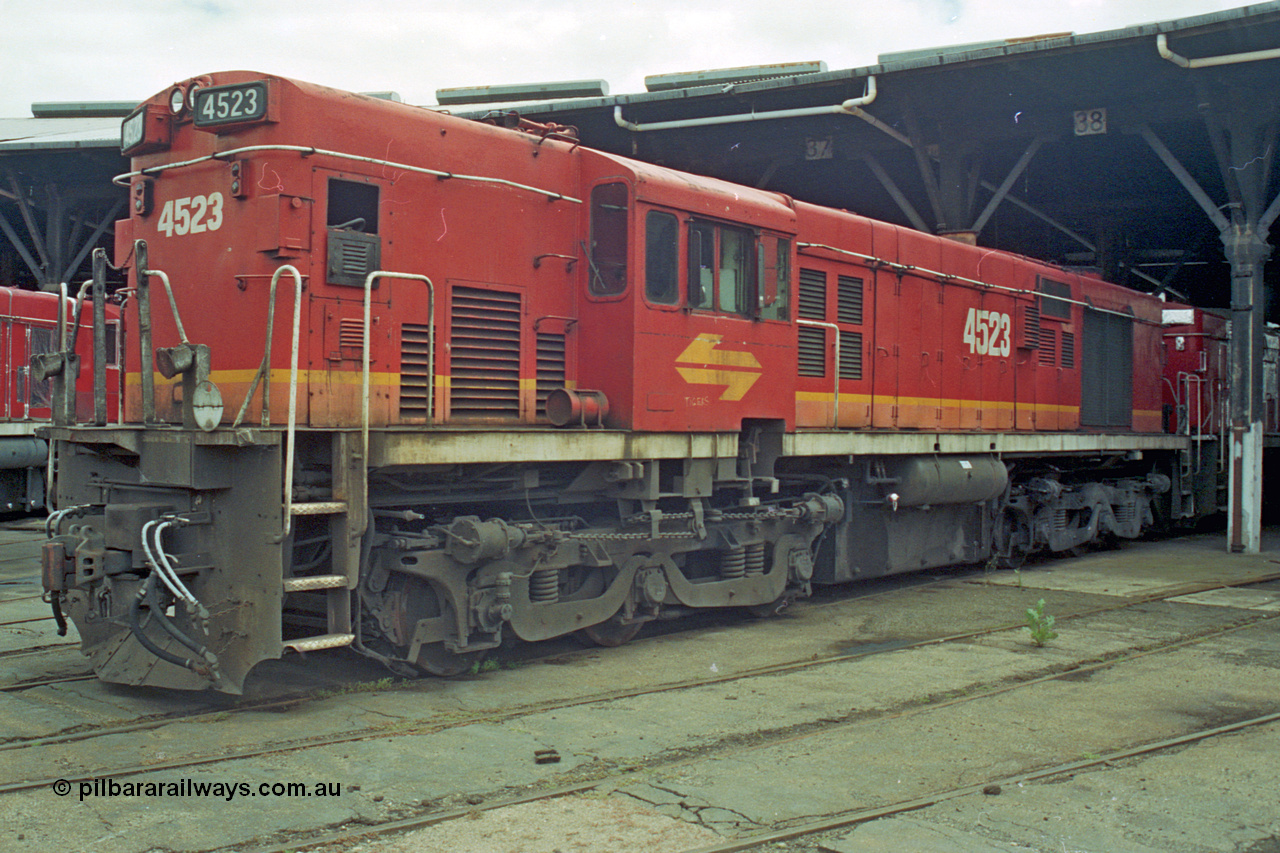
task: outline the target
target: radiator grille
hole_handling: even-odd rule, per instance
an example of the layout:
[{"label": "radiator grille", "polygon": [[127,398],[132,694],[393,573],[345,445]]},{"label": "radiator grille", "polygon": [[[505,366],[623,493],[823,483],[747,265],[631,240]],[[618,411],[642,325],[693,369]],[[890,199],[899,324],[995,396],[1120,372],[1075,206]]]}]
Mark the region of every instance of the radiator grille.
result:
[{"label": "radiator grille", "polygon": [[798,372],[800,376],[820,377],[826,375],[826,354],[825,329],[808,326],[801,326],[798,331]]},{"label": "radiator grille", "polygon": [[537,333],[537,411],[539,417],[545,418],[545,403],[550,391],[566,386],[566,351],[564,334]]},{"label": "radiator grille", "polygon": [[399,412],[402,420],[426,420],[430,414],[430,396],[433,390],[430,361],[430,326],[405,323],[401,329],[401,367]]},{"label": "radiator grille", "polygon": [[1037,305],[1026,305],[1024,311],[1021,347],[1025,349],[1038,349],[1041,338],[1041,315]]},{"label": "radiator grille", "polygon": [[1061,367],[1068,369],[1074,369],[1075,365],[1075,347],[1074,334],[1069,332],[1062,332],[1061,347]]},{"label": "radiator grille", "polygon": [[863,321],[863,279],[840,275],[838,279],[838,299],[837,316],[838,322],[853,325],[861,325]]},{"label": "radiator grille", "polygon": [[1039,335],[1038,358],[1039,364],[1043,366],[1056,367],[1057,333],[1053,328],[1042,328]]},{"label": "radiator grille", "polygon": [[798,310],[799,316],[805,319],[822,320],[826,319],[826,275],[823,271],[801,268],[799,275],[799,287]]},{"label": "radiator grille", "polygon": [[519,294],[462,287],[455,287],[452,296],[450,378],[450,412],[453,419],[518,419],[520,414],[520,331],[521,299]]},{"label": "radiator grille", "polygon": [[862,349],[862,341],[863,337],[861,333],[840,331],[840,358],[839,373],[841,379],[858,380],[862,379],[863,360]]}]

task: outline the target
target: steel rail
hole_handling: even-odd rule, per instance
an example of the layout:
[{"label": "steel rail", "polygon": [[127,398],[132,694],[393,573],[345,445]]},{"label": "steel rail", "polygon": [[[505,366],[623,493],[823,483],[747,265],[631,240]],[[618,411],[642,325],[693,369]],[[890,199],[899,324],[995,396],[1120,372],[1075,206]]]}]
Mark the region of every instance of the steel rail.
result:
[{"label": "steel rail", "polygon": [[35,688],[59,684],[72,683],[95,680],[97,676],[92,673],[80,675],[35,679],[17,682],[0,686],[0,693],[13,693]]},{"label": "steel rail", "polygon": [[[372,737],[389,738],[436,733],[479,723],[499,723],[539,713],[593,704],[730,683],[757,677],[803,670],[887,653],[962,641],[1023,627],[1019,623],[991,627],[967,633],[929,639],[893,648],[772,664],[708,678],[696,678],[650,687],[638,687],[502,709],[482,711],[441,722],[416,720],[399,727],[369,727],[328,735],[284,741],[211,755],[191,756],[163,762],[120,767],[78,775],[67,769],[58,778],[75,783],[97,777],[119,778],[164,770],[191,767],[363,741]],[[1280,614],[1266,613],[1243,623],[1088,663],[1058,668],[1042,676],[973,693],[940,702],[874,715],[875,720],[898,719],[987,698],[1060,679],[1064,675],[1095,671],[1207,641],[1279,619]],[[59,743],[77,742],[111,734],[150,730],[175,722],[303,702],[313,697],[303,696],[247,706],[170,717],[109,728],[2,744],[0,751]],[[1058,622],[1114,611],[1195,592],[1252,585],[1280,578],[1280,572],[1230,583],[1191,585],[1162,593],[1125,599],[1122,603],[1060,616]],[[736,752],[788,743],[866,722],[864,717],[853,719],[818,721],[816,728],[783,738],[770,738]],[[52,778],[0,785],[0,794],[45,787],[57,780]],[[676,767],[687,760],[666,763]]]},{"label": "steel rail", "polygon": [[[1104,756],[1064,763],[1008,777],[939,792],[927,796],[885,806],[843,813],[780,830],[757,834],[691,850],[686,853],[737,853],[765,845],[823,832],[890,815],[921,809],[948,800],[979,793],[992,784],[1010,785],[1047,778],[1148,753],[1155,752],[1252,727],[1280,721],[1280,713],[1273,713],[1228,725],[1177,736],[1110,753]],[[348,832],[330,833],[320,837],[298,839],[289,844],[250,849],[250,853],[284,853],[426,827],[513,805],[554,798],[601,787],[610,787],[634,776],[630,771],[609,774],[595,780],[509,800],[500,800],[486,805],[416,817]],[[1280,617],[1276,614],[1170,645],[989,690],[915,708],[876,716],[876,720],[910,717],[961,704],[970,703],[1060,679],[1064,675],[1092,671],[1212,639]],[[799,735],[778,739],[765,737],[765,742],[715,753],[717,758],[829,734],[834,730],[867,722],[861,719],[827,723]],[[699,757],[639,764],[645,769],[680,767],[698,761]]]},{"label": "steel rail", "polygon": [[911,800],[885,806],[848,812],[782,830],[748,836],[722,844],[696,848],[685,853],[734,853],[846,827],[876,819],[922,809],[950,800],[981,793],[992,785],[1011,786],[1073,773],[1094,767],[1191,744],[1256,726],[1280,722],[1280,713],[1273,713],[1230,724],[1157,741],[1131,748],[1112,752],[1104,756],[1060,764],[1026,773],[935,793]]}]

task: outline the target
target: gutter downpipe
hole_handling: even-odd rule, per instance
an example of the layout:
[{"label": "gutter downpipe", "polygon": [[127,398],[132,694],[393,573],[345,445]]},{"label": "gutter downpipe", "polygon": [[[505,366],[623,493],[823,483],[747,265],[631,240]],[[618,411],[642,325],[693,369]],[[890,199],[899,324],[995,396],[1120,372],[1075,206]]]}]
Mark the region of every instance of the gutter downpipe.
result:
[{"label": "gutter downpipe", "polygon": [[1161,57],[1183,68],[1192,69],[1272,59],[1280,59],[1280,49],[1271,49],[1223,55],[1219,56],[1190,59],[1174,52],[1168,47],[1166,34],[1157,34],[1157,49]]},{"label": "gutter downpipe", "polygon": [[652,131],[788,118],[792,118],[831,114],[847,114],[861,117],[876,125],[876,119],[861,113],[860,107],[870,104],[877,96],[876,79],[874,75],[867,77],[864,95],[833,105],[721,116],[716,116],[640,124],[628,121],[622,116],[622,106],[614,106],[614,121],[620,127],[635,132]]}]

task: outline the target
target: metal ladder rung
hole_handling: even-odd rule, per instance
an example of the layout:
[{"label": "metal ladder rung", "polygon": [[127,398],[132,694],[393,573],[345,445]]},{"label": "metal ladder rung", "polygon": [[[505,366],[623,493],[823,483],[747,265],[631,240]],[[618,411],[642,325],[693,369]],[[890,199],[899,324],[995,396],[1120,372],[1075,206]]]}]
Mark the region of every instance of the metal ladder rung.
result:
[{"label": "metal ladder rung", "polygon": [[346,513],[349,506],[346,501],[326,501],[324,502],[294,503],[290,505],[290,515],[295,516],[328,515]]},{"label": "metal ladder rung", "polygon": [[285,648],[294,650],[300,653],[353,645],[355,634],[328,634],[288,641],[284,643]]},{"label": "metal ladder rung", "polygon": [[325,589],[346,588],[349,579],[344,575],[318,575],[286,578],[283,583],[285,593]]}]

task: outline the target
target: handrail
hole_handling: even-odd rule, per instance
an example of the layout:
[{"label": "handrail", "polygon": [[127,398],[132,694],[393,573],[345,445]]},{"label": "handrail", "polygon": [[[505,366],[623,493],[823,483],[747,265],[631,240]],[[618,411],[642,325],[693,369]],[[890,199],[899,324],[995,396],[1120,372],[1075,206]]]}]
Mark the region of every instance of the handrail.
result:
[{"label": "handrail", "polygon": [[291,529],[292,507],[292,478],[295,459],[296,444],[298,365],[300,342],[300,310],[302,283],[300,273],[294,268],[293,273],[296,281],[294,319],[292,333],[292,341],[287,433],[286,438],[286,464],[284,484],[284,529],[282,539],[288,536]]},{"label": "handrail", "polygon": [[[426,394],[426,423],[430,424],[435,415],[435,286],[427,276],[410,273],[392,273],[378,269],[365,276],[365,316],[364,339],[361,350],[360,405],[360,464],[369,470],[369,372],[370,328],[372,324],[372,294],[374,290],[374,282],[380,278],[395,278],[426,283],[426,374],[428,378],[428,390]],[[369,478],[361,475],[360,482],[366,492],[360,506],[369,506]],[[365,526],[370,523],[366,513]]]},{"label": "handrail", "polygon": [[267,333],[263,359],[252,381],[231,428],[239,427],[259,381],[263,381],[262,427],[270,426],[270,359],[274,328],[275,296],[279,278],[288,271],[295,279],[295,294],[293,319],[289,401],[285,453],[285,468],[283,480],[283,525],[278,541],[284,541],[291,531],[292,521],[292,483],[295,455],[297,411],[298,361],[299,360],[301,299],[303,285],[302,276],[298,269],[291,265],[282,265],[273,273],[269,294]]},{"label": "handrail", "polygon": [[428,373],[429,385],[427,397],[427,423],[433,421],[435,385],[434,360],[435,352],[434,285],[430,279],[424,275],[374,270],[367,275],[364,287],[362,361],[362,421],[361,442],[364,466],[368,466],[370,409],[371,294],[373,282],[380,278],[423,281],[427,286],[429,293],[428,316]]},{"label": "handrail", "polygon": [[167,274],[160,270],[155,269],[143,268],[138,273],[144,276],[156,276],[160,278],[168,296],[176,328],[182,344],[190,344],[184,329],[170,282]]},{"label": "handrail", "polygon": [[838,428],[839,424],[840,366],[840,339],[841,335],[839,326],[834,323],[798,318],[796,322],[801,325],[832,329],[834,333],[834,361],[833,368],[834,384],[833,428]]},{"label": "handrail", "polygon": [[557,192],[500,178],[460,174],[382,159],[305,146],[277,144],[243,146],[182,161],[149,167],[117,175],[112,179],[112,183],[119,186],[127,186],[133,177],[153,175],[169,170],[216,160],[227,160],[240,155],[259,152],[296,152],[305,157],[317,155],[326,156],[379,166],[390,169],[432,176],[442,180],[457,180],[483,183],[523,190],[548,197],[549,201],[564,201],[582,205],[582,200]]},{"label": "handrail", "polygon": [[263,400],[260,420],[263,427],[270,426],[270,364],[274,327],[274,318],[277,286],[282,273],[289,272],[294,276],[295,284],[292,367],[291,378],[292,391],[296,397],[296,386],[301,296],[303,285],[301,272],[293,265],[283,265],[274,272],[270,285],[266,339],[263,358],[246,394],[239,411],[232,425],[233,429],[240,425],[259,382],[263,382]]}]

